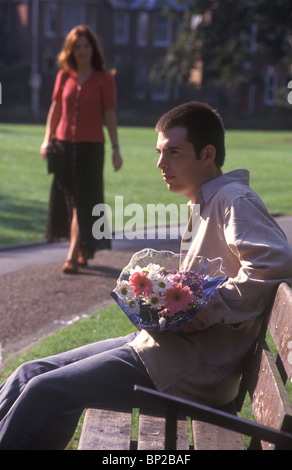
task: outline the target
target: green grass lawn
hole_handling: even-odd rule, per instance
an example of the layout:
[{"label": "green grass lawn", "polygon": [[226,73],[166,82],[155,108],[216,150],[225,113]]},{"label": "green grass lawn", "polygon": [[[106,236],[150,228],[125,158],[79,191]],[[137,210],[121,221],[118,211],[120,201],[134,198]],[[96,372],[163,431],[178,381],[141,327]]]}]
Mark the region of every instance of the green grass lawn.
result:
[{"label": "green grass lawn", "polygon": [[[7,364],[0,374],[0,385],[21,363],[31,360],[55,354],[93,342],[105,339],[109,337],[115,337],[128,334],[136,329],[133,326],[118,306],[114,304],[86,318],[84,318],[48,337],[28,350],[19,354]],[[66,450],[77,450],[84,417],[84,412],[80,419],[74,435],[68,445]],[[253,419],[250,403],[250,401],[247,397],[244,404],[240,415],[247,419]],[[133,419],[133,439],[137,438],[137,432],[138,426],[137,419],[134,412]],[[287,388],[289,395],[292,401],[292,384],[287,380]],[[273,353],[273,344],[269,334],[267,339]],[[248,438],[245,442],[248,443]]]},{"label": "green grass lawn", "polygon": [[[14,359],[10,358],[11,360],[0,373],[0,384],[21,364],[27,361],[56,354],[90,343],[102,340],[111,337],[116,337],[128,334],[135,330],[131,322],[117,305],[113,305],[85,318],[84,318],[48,337],[39,343],[31,347],[26,351],[17,355]],[[73,450],[77,449],[84,416],[82,414],[75,433],[68,446],[68,450]]]},{"label": "green grass lawn", "polygon": [[[15,125],[0,124],[0,247],[18,244],[44,241],[44,234],[49,190],[52,177],[47,174],[46,165],[38,154],[44,132],[44,126]],[[291,168],[292,164],[291,146],[292,137],[290,132],[227,131],[226,139],[227,155],[224,172],[239,168],[249,168],[251,175],[251,185],[264,201],[271,213],[292,214]],[[113,208],[116,194],[124,197],[124,205],[134,202],[144,207],[151,203],[178,204],[186,202],[185,198],[168,192],[156,166],[156,133],[153,129],[121,127],[119,133],[124,165],[120,172],[114,173],[112,169],[109,143],[107,146],[107,157],[104,176],[106,201]],[[134,329],[117,305],[113,305],[56,333],[17,357],[5,368],[0,377],[0,383],[22,362],[38,357],[43,357],[111,336],[123,335]],[[70,450],[76,448],[79,436],[81,421],[76,433],[69,446]],[[248,416],[250,412],[248,405],[243,415]]]},{"label": "green grass lawn", "polygon": [[[39,150],[44,134],[44,126],[0,124],[0,247],[43,241],[45,228],[49,190],[52,176],[47,174],[46,164],[40,157]],[[290,132],[236,131],[227,131],[226,136],[227,155],[224,171],[240,168],[249,168],[251,175],[251,185],[264,201],[271,212],[292,214],[292,200],[291,177],[292,156],[291,151],[292,137]],[[141,128],[119,127],[121,148],[124,164],[122,170],[116,173],[112,169],[110,148],[108,143],[106,149],[106,161],[104,174],[106,203],[112,208],[114,226],[114,210],[115,196],[123,196],[124,207],[131,203],[141,204],[145,209],[147,204],[155,204],[162,203],[166,205],[173,203],[178,205],[186,202],[186,198],[168,192],[156,166],[156,132],[149,128]]]}]

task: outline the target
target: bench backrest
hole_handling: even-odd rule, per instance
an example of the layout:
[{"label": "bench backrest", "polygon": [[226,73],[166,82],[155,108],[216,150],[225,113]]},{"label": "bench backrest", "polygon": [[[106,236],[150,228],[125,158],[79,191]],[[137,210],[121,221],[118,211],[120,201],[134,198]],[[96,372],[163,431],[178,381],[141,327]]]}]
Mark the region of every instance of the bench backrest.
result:
[{"label": "bench backrest", "polygon": [[[292,291],[286,283],[281,283],[278,287],[271,312],[269,314],[267,325],[267,331],[270,336],[269,344],[273,340],[274,344],[273,353],[268,347],[266,341],[260,341],[256,346],[255,350],[251,352],[246,362],[241,392],[237,401],[237,407],[240,407],[246,390],[247,390],[250,396],[254,417],[258,423],[274,428],[292,433],[292,407],[285,386],[288,378],[291,382],[292,374]],[[251,444],[252,448],[261,448],[266,449],[271,448],[271,444],[260,442],[255,438]]]}]

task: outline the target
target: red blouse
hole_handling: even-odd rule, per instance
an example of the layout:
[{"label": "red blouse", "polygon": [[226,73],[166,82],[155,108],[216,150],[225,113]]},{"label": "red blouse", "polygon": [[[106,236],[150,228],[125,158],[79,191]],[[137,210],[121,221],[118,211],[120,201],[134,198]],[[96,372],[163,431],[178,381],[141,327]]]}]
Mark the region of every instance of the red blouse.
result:
[{"label": "red blouse", "polygon": [[56,130],[55,137],[60,140],[64,140],[74,142],[105,142],[103,128],[105,109],[116,109],[116,92],[114,76],[110,72],[104,71],[94,71],[82,86],[78,83],[77,74],[73,71],[69,76],[64,70],[60,70],[56,78],[52,99],[57,101],[61,100],[62,108],[60,119]]}]

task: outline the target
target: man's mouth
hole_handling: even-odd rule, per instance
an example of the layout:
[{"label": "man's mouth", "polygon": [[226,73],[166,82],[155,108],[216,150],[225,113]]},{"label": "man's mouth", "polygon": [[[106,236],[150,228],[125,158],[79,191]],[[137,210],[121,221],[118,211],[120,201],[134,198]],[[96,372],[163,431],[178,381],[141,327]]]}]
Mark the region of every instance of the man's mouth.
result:
[{"label": "man's mouth", "polygon": [[168,183],[174,180],[175,176],[169,175],[167,175],[163,174],[162,177],[163,175],[163,180],[167,183]]}]

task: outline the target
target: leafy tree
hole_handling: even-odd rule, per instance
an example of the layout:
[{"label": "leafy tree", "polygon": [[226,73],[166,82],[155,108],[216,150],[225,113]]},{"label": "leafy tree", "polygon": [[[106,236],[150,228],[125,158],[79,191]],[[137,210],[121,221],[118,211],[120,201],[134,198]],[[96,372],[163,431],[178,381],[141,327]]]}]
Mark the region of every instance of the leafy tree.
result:
[{"label": "leafy tree", "polygon": [[203,78],[204,83],[208,82],[238,86],[251,80],[252,69],[247,65],[252,55],[268,55],[268,61],[273,64],[292,59],[291,49],[292,25],[292,2],[284,0],[191,0],[189,9],[185,14],[181,32],[177,39],[170,48],[167,54],[162,74],[169,77],[175,77],[181,82],[186,82],[189,78],[190,72],[198,60],[202,60],[204,73]]}]

